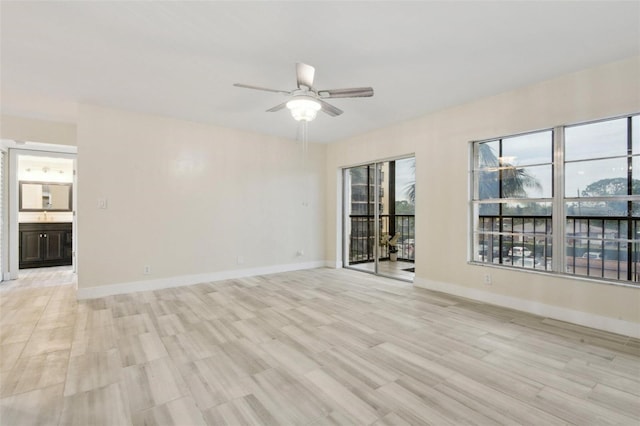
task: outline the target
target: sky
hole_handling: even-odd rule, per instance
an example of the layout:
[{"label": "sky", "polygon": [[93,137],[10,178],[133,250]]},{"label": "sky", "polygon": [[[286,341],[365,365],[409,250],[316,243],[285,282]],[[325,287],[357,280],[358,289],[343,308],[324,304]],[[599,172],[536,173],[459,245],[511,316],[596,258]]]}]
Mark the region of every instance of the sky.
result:
[{"label": "sky", "polygon": [[[565,197],[577,197],[590,184],[602,179],[627,176],[627,131],[626,118],[617,119],[575,126],[565,127]],[[552,191],[552,141],[551,130],[506,138],[503,138],[503,158],[511,164],[523,167],[528,173],[536,178],[542,186],[542,191],[528,188],[529,196],[542,198],[551,197]],[[632,137],[633,155],[633,169],[639,172],[633,179],[640,179],[640,115],[632,118]]]}]

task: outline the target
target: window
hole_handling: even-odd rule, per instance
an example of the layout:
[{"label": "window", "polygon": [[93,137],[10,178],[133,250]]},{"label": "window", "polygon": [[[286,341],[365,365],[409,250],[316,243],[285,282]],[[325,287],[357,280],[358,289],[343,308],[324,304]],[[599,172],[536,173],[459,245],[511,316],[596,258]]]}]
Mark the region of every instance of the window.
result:
[{"label": "window", "polygon": [[[568,127],[565,130],[565,169],[564,208],[566,216],[565,236],[566,254],[566,272],[571,274],[624,281],[638,282],[638,237],[640,230],[640,218],[638,206],[640,187],[640,145],[637,141],[638,116]],[[633,133],[637,136],[634,144]]]},{"label": "window", "polygon": [[478,261],[527,268],[547,270],[551,269],[552,207],[552,187],[553,131],[544,131],[478,143],[474,143],[474,197],[473,201],[475,222],[474,237],[475,246],[473,260]]},{"label": "window", "polygon": [[471,174],[473,191],[471,203],[473,222],[472,261],[563,273],[631,283],[640,281],[640,120],[639,115],[617,119],[564,127],[486,141],[472,142],[473,165]]}]

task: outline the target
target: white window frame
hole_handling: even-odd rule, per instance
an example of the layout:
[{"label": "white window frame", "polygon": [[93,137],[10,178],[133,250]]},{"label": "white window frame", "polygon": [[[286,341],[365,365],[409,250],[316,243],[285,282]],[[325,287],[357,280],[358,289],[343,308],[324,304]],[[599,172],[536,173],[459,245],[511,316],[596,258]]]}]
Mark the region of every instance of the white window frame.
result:
[{"label": "white window frame", "polygon": [[[469,155],[469,183],[468,187],[469,215],[468,251],[467,256],[469,264],[487,267],[506,268],[530,273],[551,274],[573,279],[593,281],[636,288],[640,287],[640,282],[581,275],[567,272],[566,250],[567,246],[566,225],[567,220],[565,207],[567,201],[571,201],[574,197],[565,197],[565,128],[625,118],[635,117],[640,113],[633,113],[614,117],[572,124],[560,125],[550,129],[543,129],[479,140],[470,141],[468,149]],[[492,203],[504,199],[478,200],[474,199],[478,191],[478,184],[475,174],[477,161],[475,148],[477,144],[547,131],[552,130],[552,145],[553,149],[552,162],[552,183],[553,191],[550,200],[552,204],[551,221],[552,225],[551,244],[553,252],[550,270],[537,269],[475,260],[476,238],[480,233],[478,229],[479,223],[475,211],[477,205]],[[549,199],[533,199],[508,199],[515,202],[532,202],[549,201]],[[625,196],[625,199],[636,202],[640,202],[640,195]],[[598,201],[598,197],[592,197],[588,200]],[[603,198],[607,201],[611,201],[611,198]],[[640,180],[640,170],[637,176]]]}]

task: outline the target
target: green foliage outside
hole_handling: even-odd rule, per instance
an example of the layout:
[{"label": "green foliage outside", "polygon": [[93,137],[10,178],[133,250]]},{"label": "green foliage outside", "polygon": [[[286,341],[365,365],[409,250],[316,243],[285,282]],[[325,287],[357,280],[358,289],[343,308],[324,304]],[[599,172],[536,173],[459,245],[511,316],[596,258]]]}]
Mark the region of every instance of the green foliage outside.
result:
[{"label": "green foliage outside", "polygon": [[395,204],[395,214],[398,215],[413,215],[415,211],[415,205],[406,200],[402,200],[400,201],[396,201]]},{"label": "green foliage outside", "polygon": [[[567,214],[570,216],[607,216],[614,217],[627,216],[628,204],[627,200],[615,201],[589,201],[589,197],[603,197],[619,195],[628,195],[628,183],[627,178],[618,177],[602,179],[589,184],[585,189],[581,191],[580,196],[584,197],[584,201],[570,203],[567,207]],[[632,194],[640,194],[640,180],[632,179]],[[633,203],[633,217],[640,216],[638,203]]]}]

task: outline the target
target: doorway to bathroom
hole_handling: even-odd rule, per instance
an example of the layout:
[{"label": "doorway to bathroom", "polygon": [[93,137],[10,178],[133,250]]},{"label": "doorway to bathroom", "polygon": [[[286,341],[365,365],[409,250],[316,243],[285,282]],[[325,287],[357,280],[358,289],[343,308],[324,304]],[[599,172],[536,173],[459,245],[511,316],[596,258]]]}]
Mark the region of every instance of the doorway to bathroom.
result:
[{"label": "doorway to bathroom", "polygon": [[3,243],[6,253],[3,264],[7,266],[3,277],[7,279],[17,279],[22,271],[38,268],[57,267],[68,267],[71,271],[76,272],[77,235],[76,224],[77,181],[75,172],[77,159],[76,147],[34,143],[18,143],[10,141],[8,148],[7,188],[8,226],[4,227],[8,237]]}]

